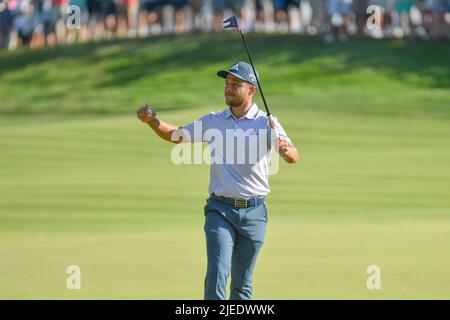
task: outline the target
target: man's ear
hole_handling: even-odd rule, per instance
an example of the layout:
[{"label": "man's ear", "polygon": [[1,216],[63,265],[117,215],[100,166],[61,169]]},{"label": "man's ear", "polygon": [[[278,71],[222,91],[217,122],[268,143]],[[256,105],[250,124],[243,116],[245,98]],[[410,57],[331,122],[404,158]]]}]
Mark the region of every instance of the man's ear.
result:
[{"label": "man's ear", "polygon": [[255,86],[251,85],[250,88],[250,95],[254,95],[256,92],[257,91]]}]

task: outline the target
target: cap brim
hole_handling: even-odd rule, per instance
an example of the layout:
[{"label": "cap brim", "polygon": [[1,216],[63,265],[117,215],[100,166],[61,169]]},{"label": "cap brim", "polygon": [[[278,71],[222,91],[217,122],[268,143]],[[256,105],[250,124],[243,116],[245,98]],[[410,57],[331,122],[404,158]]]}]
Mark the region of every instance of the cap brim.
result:
[{"label": "cap brim", "polygon": [[256,87],[255,85],[243,78],[239,75],[233,72],[222,70],[221,70],[217,72],[217,74],[219,77],[226,78],[228,74],[232,74],[234,76]]},{"label": "cap brim", "polygon": [[217,74],[219,77],[226,78],[229,72],[224,70],[221,70],[217,72]]}]

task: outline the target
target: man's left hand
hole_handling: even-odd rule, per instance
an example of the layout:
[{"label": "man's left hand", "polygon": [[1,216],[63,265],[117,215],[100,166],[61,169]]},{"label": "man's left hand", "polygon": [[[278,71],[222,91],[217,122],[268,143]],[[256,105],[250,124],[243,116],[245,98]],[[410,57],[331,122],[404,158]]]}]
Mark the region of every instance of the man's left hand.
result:
[{"label": "man's left hand", "polygon": [[290,140],[280,137],[278,140],[278,151],[280,155],[285,161],[289,163],[293,163],[297,162],[298,158],[298,153],[295,147]]}]

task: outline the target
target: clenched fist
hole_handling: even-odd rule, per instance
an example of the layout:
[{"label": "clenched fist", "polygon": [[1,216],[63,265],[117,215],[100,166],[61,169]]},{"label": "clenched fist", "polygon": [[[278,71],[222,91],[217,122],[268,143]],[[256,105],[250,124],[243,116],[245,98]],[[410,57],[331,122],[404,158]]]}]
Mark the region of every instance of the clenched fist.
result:
[{"label": "clenched fist", "polygon": [[291,145],[293,144],[289,141],[283,138],[279,138],[278,141],[278,146],[279,154],[283,157],[285,157],[289,151],[289,147],[293,146]]},{"label": "clenched fist", "polygon": [[153,109],[153,108],[145,104],[141,106],[141,107],[137,112],[137,116],[141,121],[145,123],[149,123],[153,121],[156,117],[156,113]]}]

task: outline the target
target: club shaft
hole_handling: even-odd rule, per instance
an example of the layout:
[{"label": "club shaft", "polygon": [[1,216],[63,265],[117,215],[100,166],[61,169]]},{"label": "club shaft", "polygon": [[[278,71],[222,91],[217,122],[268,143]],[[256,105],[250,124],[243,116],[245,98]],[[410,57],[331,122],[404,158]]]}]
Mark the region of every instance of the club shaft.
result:
[{"label": "club shaft", "polygon": [[272,115],[271,114],[268,108],[263,92],[261,85],[259,81],[259,78],[256,72],[248,47],[244,36],[242,31],[240,29],[239,32],[241,35],[249,60],[256,78],[257,84],[258,84],[258,88],[260,91],[265,108],[268,116]]}]

